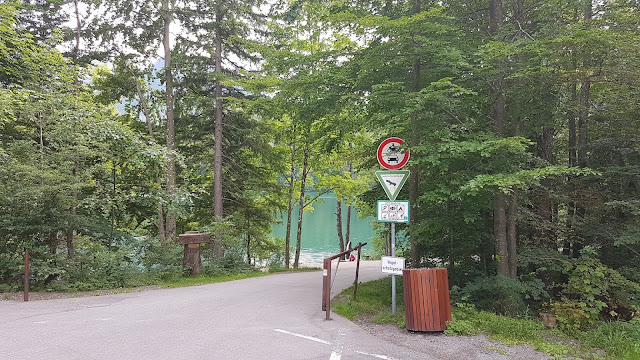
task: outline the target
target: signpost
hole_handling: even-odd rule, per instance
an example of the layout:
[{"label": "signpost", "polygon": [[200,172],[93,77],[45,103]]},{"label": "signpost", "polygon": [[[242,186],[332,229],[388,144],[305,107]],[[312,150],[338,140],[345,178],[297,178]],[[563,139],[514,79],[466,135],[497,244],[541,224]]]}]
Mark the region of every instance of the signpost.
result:
[{"label": "signpost", "polygon": [[[383,257],[382,272],[392,273],[392,313],[396,313],[396,283],[395,274],[402,275],[402,270],[404,267],[404,258],[395,257],[395,223],[409,223],[409,201],[396,201],[397,196],[411,173],[407,170],[399,170],[407,164],[410,156],[410,152],[407,148],[402,146],[405,141],[396,137],[392,137],[383,141],[379,146],[377,150],[378,163],[388,171],[377,171],[376,175],[390,201],[379,200],[377,204],[377,218],[379,222],[387,222],[391,223],[391,257]],[[401,269],[399,266],[401,262]]]}]

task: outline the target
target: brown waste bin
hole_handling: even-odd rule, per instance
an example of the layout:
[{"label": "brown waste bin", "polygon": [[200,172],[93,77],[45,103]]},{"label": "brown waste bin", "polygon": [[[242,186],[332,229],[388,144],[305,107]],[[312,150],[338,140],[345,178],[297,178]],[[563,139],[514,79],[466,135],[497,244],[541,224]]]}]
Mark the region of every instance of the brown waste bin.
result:
[{"label": "brown waste bin", "polygon": [[449,292],[447,270],[443,268],[431,268],[427,269],[403,269],[404,300],[406,317],[406,326],[407,330],[416,331],[442,331],[446,330],[446,322],[451,320],[451,313]]}]

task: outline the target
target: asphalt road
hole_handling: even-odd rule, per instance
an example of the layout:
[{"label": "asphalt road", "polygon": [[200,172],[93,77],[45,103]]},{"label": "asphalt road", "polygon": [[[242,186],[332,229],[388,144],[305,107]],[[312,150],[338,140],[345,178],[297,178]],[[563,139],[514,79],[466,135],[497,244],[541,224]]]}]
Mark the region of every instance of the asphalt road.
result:
[{"label": "asphalt road", "polygon": [[[183,288],[155,290],[145,292],[92,297],[28,302],[0,302],[0,359],[278,359],[322,359],[326,360],[377,359],[397,360],[438,359],[434,355],[400,345],[373,335],[334,313],[330,321],[325,321],[325,314],[321,309],[322,271],[313,272],[289,273],[222,283]],[[354,263],[341,263],[332,290],[333,296],[352,284],[355,272]],[[381,277],[379,261],[361,262],[360,279],[366,281]]]}]

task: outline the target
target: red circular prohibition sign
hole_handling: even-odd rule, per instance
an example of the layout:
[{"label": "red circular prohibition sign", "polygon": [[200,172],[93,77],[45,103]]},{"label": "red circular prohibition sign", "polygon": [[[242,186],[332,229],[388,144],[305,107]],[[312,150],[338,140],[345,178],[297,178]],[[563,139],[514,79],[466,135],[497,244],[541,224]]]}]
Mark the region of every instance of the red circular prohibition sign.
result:
[{"label": "red circular prohibition sign", "polygon": [[[377,150],[377,158],[380,164],[385,168],[391,170],[399,169],[406,165],[408,161],[410,156],[410,152],[407,148],[397,149],[393,149],[396,143],[401,146],[405,141],[396,137],[392,137],[383,141],[379,146]],[[402,155],[402,160],[397,158]]]}]

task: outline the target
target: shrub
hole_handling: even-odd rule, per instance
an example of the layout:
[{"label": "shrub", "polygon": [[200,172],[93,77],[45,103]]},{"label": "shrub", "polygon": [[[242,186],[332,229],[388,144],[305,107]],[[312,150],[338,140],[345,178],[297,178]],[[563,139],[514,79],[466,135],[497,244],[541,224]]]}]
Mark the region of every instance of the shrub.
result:
[{"label": "shrub", "polygon": [[598,260],[587,257],[583,257],[569,264],[566,269],[569,279],[563,295],[570,300],[575,300],[577,305],[586,313],[588,323],[592,323],[599,319],[601,315],[611,318],[629,320],[640,310],[640,285],[628,280],[617,271],[606,266]]},{"label": "shrub", "polygon": [[542,302],[549,297],[543,287],[543,283],[537,279],[532,279],[528,281],[522,281],[499,275],[494,277],[490,277],[480,278],[461,289],[459,293],[461,297],[460,300],[474,304],[478,309],[511,316],[520,316],[528,314],[532,308],[539,308]]}]

